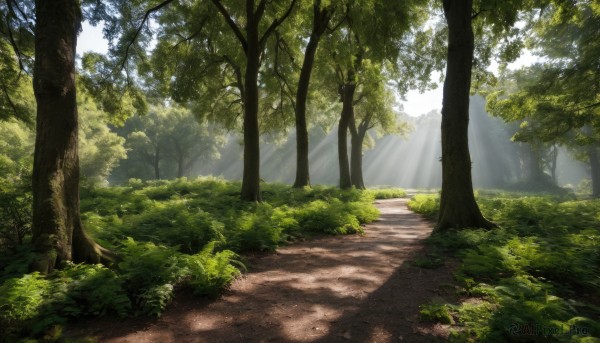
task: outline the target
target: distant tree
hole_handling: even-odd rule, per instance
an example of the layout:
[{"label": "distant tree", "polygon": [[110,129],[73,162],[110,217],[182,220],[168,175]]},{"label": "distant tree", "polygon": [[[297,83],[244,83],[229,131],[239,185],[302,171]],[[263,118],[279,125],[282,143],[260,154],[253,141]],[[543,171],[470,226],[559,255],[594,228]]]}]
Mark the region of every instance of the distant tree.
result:
[{"label": "distant tree", "polygon": [[573,149],[585,151],[584,158],[590,165],[594,197],[600,197],[600,164],[598,160],[598,154],[600,147],[600,82],[597,71],[599,70],[600,32],[600,8],[585,2],[568,3],[554,2],[538,16],[533,19],[531,25],[532,29],[528,44],[540,55],[545,57],[545,62],[515,71],[504,71],[497,85],[488,92],[488,107],[491,113],[501,117],[506,121],[520,121],[521,125],[515,136],[515,140],[535,144],[545,144],[546,146],[563,145]]},{"label": "distant tree", "polygon": [[127,154],[125,146],[125,139],[119,136],[107,126],[110,120],[108,113],[99,110],[92,98],[83,90],[78,92],[79,132],[79,149],[81,174],[86,182],[92,184],[106,184],[109,176],[114,168],[118,166],[121,160],[127,158]]},{"label": "distant tree", "polygon": [[[367,0],[363,1],[350,1],[341,6],[342,10],[337,12],[333,22],[339,22],[339,29],[326,37],[326,50],[322,55],[320,63],[328,67],[321,67],[320,78],[324,78],[331,88],[334,84],[342,107],[338,122],[338,146],[339,184],[341,188],[350,188],[353,184],[351,169],[351,162],[348,156],[348,130],[352,131],[352,123],[356,123],[355,105],[362,99],[376,94],[372,89],[378,89],[377,82],[385,84],[394,80],[398,90],[402,96],[408,89],[419,88],[426,88],[430,86],[429,77],[435,66],[437,54],[432,54],[429,37],[431,30],[419,31],[418,27],[426,21],[428,10],[426,2],[417,0],[404,3]],[[355,166],[357,172],[355,186],[363,187],[359,169]],[[369,79],[373,74],[372,66],[376,66],[382,77]],[[358,145],[355,149],[355,156],[362,148]],[[354,141],[359,144],[358,135],[354,135]],[[360,159],[355,157],[354,162],[360,164]]]},{"label": "distant tree", "polygon": [[[187,176],[192,167],[197,163],[214,159],[219,156],[218,149],[225,144],[225,137],[220,130],[205,123],[201,125],[190,111],[179,107],[167,107],[155,105],[151,107],[149,113],[143,116],[136,116],[129,119],[123,128],[118,131],[127,137],[126,145],[129,149],[129,160],[124,167],[139,171],[145,169],[135,165],[140,163],[152,169],[155,180],[159,179],[167,174],[161,168],[168,166],[175,166],[175,168],[167,168],[168,171],[174,170],[174,176],[179,177]],[[144,175],[134,174],[124,171],[130,177],[140,177],[144,179]]]},{"label": "distant tree", "polygon": [[356,102],[354,115],[349,124],[349,130],[351,137],[350,172],[352,185],[358,189],[366,189],[363,178],[363,169],[362,165],[363,149],[365,145],[365,138],[368,131],[374,129],[379,135],[388,134],[405,134],[408,130],[408,123],[400,121],[398,115],[392,107],[396,104],[393,93],[385,83],[386,76],[380,65],[371,65],[370,61],[366,61],[364,66],[363,81],[361,96]]}]

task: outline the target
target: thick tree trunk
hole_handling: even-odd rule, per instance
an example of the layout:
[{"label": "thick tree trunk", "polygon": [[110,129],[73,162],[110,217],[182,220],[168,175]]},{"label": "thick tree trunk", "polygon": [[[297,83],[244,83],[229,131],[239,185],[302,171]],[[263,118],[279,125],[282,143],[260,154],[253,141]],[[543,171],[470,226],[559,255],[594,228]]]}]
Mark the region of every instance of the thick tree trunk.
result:
[{"label": "thick tree trunk", "polygon": [[36,139],[32,182],[33,194],[33,221],[32,225],[34,249],[38,256],[31,266],[32,270],[48,273],[67,261],[99,263],[110,254],[90,240],[83,230],[79,210],[78,120],[76,101],[75,72],[75,54],[76,42],[81,20],[79,0],[36,0],[36,8],[34,84],[34,90],[37,103]]},{"label": "thick tree trunk", "polygon": [[347,139],[347,135],[350,123],[354,116],[354,104],[353,104],[355,89],[356,87],[354,83],[346,83],[340,90],[343,106],[338,126],[338,148],[339,170],[340,176],[339,187],[343,189],[351,188],[352,184],[350,170],[348,155]]},{"label": "thick tree trunk", "polygon": [[439,231],[469,227],[477,227],[490,228],[495,226],[483,217],[474,198],[471,173],[471,163],[468,144],[469,96],[471,81],[471,74],[474,46],[474,38],[471,24],[472,8],[472,0],[444,0],[443,5],[449,31],[448,36],[449,41],[448,48],[446,77],[443,90],[442,125],[442,187],[439,218],[435,229]]},{"label": "thick tree trunk", "polygon": [[588,155],[590,166],[591,171],[592,189],[592,196],[595,198],[600,198],[600,160],[598,154],[598,144],[592,144],[588,146]]},{"label": "thick tree trunk", "polygon": [[295,182],[293,187],[298,188],[310,185],[309,162],[308,158],[309,152],[309,138],[306,120],[306,107],[309,85],[316,52],[320,39],[328,24],[331,16],[329,9],[321,9],[321,0],[315,0],[313,7],[314,12],[313,21],[313,29],[305,51],[304,60],[300,74],[296,96],[296,107],[295,116],[297,149],[297,161]]},{"label": "thick tree trunk", "polygon": [[258,114],[259,108],[258,73],[260,66],[260,55],[261,51],[259,44],[258,23],[253,13],[254,9],[253,1],[248,1],[247,15],[248,21],[246,25],[247,41],[247,60],[245,78],[245,83],[244,120],[243,126],[244,146],[244,165],[241,195],[242,200],[251,201],[261,201],[260,186],[260,159]]}]

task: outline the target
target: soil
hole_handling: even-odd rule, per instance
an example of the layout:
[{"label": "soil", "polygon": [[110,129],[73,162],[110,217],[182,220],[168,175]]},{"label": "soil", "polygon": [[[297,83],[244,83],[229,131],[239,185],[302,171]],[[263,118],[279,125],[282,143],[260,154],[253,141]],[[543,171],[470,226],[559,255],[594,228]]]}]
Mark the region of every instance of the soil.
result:
[{"label": "soil", "polygon": [[100,342],[158,342],[162,343],[181,342],[430,342],[448,337],[448,328],[444,325],[423,323],[419,319],[419,305],[444,293],[443,289],[452,283],[453,264],[449,262],[435,270],[418,268],[410,261],[426,253],[423,241],[432,232],[432,225],[406,208],[406,199],[377,200],[376,205],[381,212],[380,219],[366,226],[364,235],[328,237],[297,243],[279,249],[275,254],[251,257],[248,264],[249,270],[241,277],[217,300],[202,299],[185,292],[177,294],[173,303],[160,319],[138,318],[127,319],[107,318],[82,321],[69,328],[69,335],[93,337]]}]

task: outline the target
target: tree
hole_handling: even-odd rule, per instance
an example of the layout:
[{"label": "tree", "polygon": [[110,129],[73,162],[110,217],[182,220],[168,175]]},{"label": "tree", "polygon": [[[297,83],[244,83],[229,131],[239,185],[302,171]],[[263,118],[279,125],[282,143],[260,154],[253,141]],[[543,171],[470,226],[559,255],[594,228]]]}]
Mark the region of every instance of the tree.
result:
[{"label": "tree", "polygon": [[31,268],[44,273],[50,272],[64,262],[68,261],[96,263],[109,261],[113,256],[105,249],[96,244],[85,232],[81,222],[79,210],[79,162],[77,145],[78,139],[78,122],[75,77],[75,55],[77,39],[81,21],[81,9],[77,0],[71,0],[36,1],[35,12],[35,59],[33,75],[34,91],[37,103],[37,119],[33,174],[33,207],[32,238],[34,249],[38,255]]},{"label": "tree", "polygon": [[[116,173],[121,178],[135,177],[145,179],[151,173],[155,179],[169,177],[179,177],[188,176],[193,166],[199,162],[210,160],[219,156],[218,149],[224,145],[225,137],[220,130],[205,123],[201,124],[189,110],[176,106],[168,106],[155,105],[150,108],[149,113],[143,116],[135,116],[129,119],[119,133],[127,138],[126,144],[129,149],[129,158]],[[152,169],[150,173],[145,173],[148,168]]]},{"label": "tree", "polygon": [[363,178],[362,165],[363,150],[365,143],[365,138],[369,130],[374,129],[380,134],[405,134],[408,130],[408,124],[400,121],[397,114],[392,107],[395,105],[394,95],[385,83],[386,74],[382,69],[381,65],[371,64],[370,61],[366,61],[364,67],[362,90],[360,99],[356,103],[355,110],[355,115],[349,123],[349,131],[351,135],[351,152],[350,165],[351,181],[353,186],[358,189],[366,189]]},{"label": "tree", "polygon": [[[417,0],[403,3],[396,2],[364,0],[365,1],[350,1],[337,5],[345,10],[336,12],[335,22],[339,22],[339,29],[327,36],[326,52],[322,63],[328,65],[325,72],[319,76],[327,82],[336,86],[337,94],[342,105],[338,123],[338,144],[339,184],[341,188],[350,188],[353,184],[348,155],[348,132],[355,121],[355,104],[371,91],[373,81],[366,80],[370,72],[369,66],[379,66],[379,71],[389,79],[377,78],[378,82],[385,83],[394,78],[399,79],[396,84],[401,94],[415,86],[429,84],[429,76],[434,67],[435,56],[423,52],[429,52],[424,36],[418,33],[416,27],[427,20],[427,9],[426,2]],[[355,134],[355,155],[363,149]],[[360,187],[364,186],[358,180],[363,178],[357,175],[356,184]],[[355,158],[355,163],[360,163],[360,158]],[[360,174],[360,169],[355,166],[355,170]]]},{"label": "tree", "polygon": [[600,84],[597,71],[600,34],[600,9],[586,2],[552,2],[541,14],[530,21],[531,32],[528,44],[538,54],[545,57],[545,62],[515,71],[505,71],[501,76],[498,83],[488,91],[488,107],[491,113],[501,117],[506,121],[518,121],[522,124],[513,139],[531,144],[548,146],[563,145],[572,149],[585,151],[583,158],[589,162],[593,187],[593,196],[600,197],[600,172],[597,155],[600,143],[600,123],[598,114],[600,109]]},{"label": "tree", "polygon": [[313,6],[312,29],[305,50],[304,57],[297,88],[295,102],[295,118],[296,138],[297,142],[296,147],[296,175],[294,183],[294,187],[299,188],[310,185],[309,161],[308,159],[309,149],[308,128],[306,120],[306,108],[309,85],[317,48],[322,36],[326,30],[333,14],[334,8],[332,4],[324,5],[321,0],[314,0]]},{"label": "tree", "polygon": [[471,22],[472,18],[472,0],[443,0],[444,13],[448,26],[448,44],[446,77],[443,90],[442,121],[441,127],[442,137],[442,186],[439,215],[436,230],[445,230],[454,228],[473,227],[492,228],[493,224],[484,218],[479,209],[474,197],[471,173],[471,163],[468,144],[469,100],[473,56],[474,50],[474,36]]},{"label": "tree", "polygon": [[106,112],[99,110],[96,104],[90,96],[83,89],[79,88],[77,101],[79,117],[79,131],[78,135],[80,163],[80,171],[84,181],[89,184],[95,185],[108,183],[108,178],[114,168],[118,166],[121,160],[127,158],[127,152],[124,145],[126,140],[119,136],[108,127],[107,123],[110,121],[109,116]]}]

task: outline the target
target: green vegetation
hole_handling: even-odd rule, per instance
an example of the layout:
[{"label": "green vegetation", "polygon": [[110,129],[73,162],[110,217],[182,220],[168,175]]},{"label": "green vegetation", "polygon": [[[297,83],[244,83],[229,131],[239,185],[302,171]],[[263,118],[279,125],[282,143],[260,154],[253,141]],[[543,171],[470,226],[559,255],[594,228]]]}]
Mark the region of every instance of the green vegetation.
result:
[{"label": "green vegetation", "polygon": [[[457,305],[441,302],[423,305],[420,313],[424,319],[445,323],[450,323],[444,311],[448,309],[452,317],[456,319],[451,340],[458,342],[591,342],[600,337],[600,307],[595,296],[600,292],[600,200],[577,200],[548,196],[518,197],[505,195],[493,197],[480,197],[479,202],[484,215],[500,225],[498,229],[486,230],[474,228],[434,234],[429,240],[430,245],[440,253],[452,254],[462,262],[454,275],[461,288]],[[439,205],[438,195],[418,195],[409,202],[410,208],[429,217],[435,216]]]},{"label": "green vegetation", "polygon": [[405,190],[397,188],[376,188],[366,191],[374,195],[375,200],[376,199],[382,199],[401,198],[406,197],[407,194]]},{"label": "green vegetation", "polygon": [[[71,264],[46,276],[37,273],[26,274],[29,264],[34,257],[30,250],[30,226],[27,221],[24,228],[14,228],[8,212],[3,212],[3,236],[21,229],[21,242],[10,240],[2,241],[3,248],[1,257],[0,318],[1,335],[10,339],[24,334],[41,335],[72,318],[108,314],[121,316],[140,315],[160,316],[173,298],[175,290],[183,288],[192,289],[197,295],[216,296],[245,268],[238,253],[246,251],[273,251],[280,245],[298,238],[324,234],[346,234],[362,232],[361,224],[375,220],[380,215],[373,205],[374,193],[356,190],[344,190],[319,186],[313,188],[295,189],[281,184],[264,184],[262,204],[241,201],[238,194],[240,184],[213,178],[202,178],[191,181],[183,178],[172,181],[144,182],[133,178],[126,186],[105,188],[86,188],[82,190],[81,208],[84,225],[97,241],[119,254],[121,260],[110,269],[101,265]],[[13,202],[19,207],[28,199],[15,196]],[[402,190],[394,190],[395,194],[401,194]]]}]

